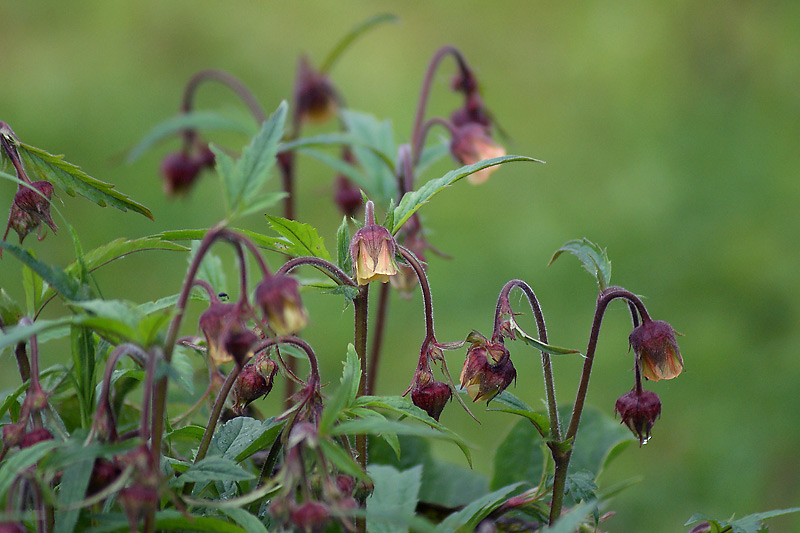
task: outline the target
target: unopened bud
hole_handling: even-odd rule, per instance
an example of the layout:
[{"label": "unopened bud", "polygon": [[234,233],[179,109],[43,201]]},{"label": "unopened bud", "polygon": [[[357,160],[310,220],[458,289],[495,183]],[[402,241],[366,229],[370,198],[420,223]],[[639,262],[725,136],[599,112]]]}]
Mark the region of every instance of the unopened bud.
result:
[{"label": "unopened bud", "polygon": [[27,448],[44,441],[53,440],[54,438],[51,432],[44,428],[37,428],[23,435],[19,442],[20,448]]},{"label": "unopened bud", "polygon": [[305,531],[309,531],[326,523],[329,518],[329,510],[325,505],[314,501],[308,501],[298,506],[290,512],[290,519],[292,523],[298,530]]},{"label": "unopened bud", "polygon": [[351,241],[349,249],[355,268],[356,280],[358,284],[363,285],[373,281],[380,281],[384,283],[389,282],[389,277],[397,274],[398,270],[394,257],[396,252],[396,243],[391,233],[384,227],[374,223],[374,215],[370,221],[371,209],[371,201],[368,205],[367,224],[358,230]]},{"label": "unopened bud", "polygon": [[506,389],[516,377],[516,371],[511,361],[509,352],[501,342],[490,342],[477,332],[473,332],[468,339],[472,343],[467,353],[460,377],[461,386],[466,389],[470,397],[476,402],[483,399],[489,401]]},{"label": "unopened bud", "polygon": [[174,152],[165,156],[161,163],[160,169],[164,183],[164,188],[167,195],[172,196],[187,192],[192,186],[196,180],[201,170],[201,162],[194,158],[189,154],[185,152]]},{"label": "unopened bud", "polygon": [[448,401],[451,401],[452,393],[450,388],[446,383],[438,381],[432,381],[423,385],[418,384],[413,387],[411,391],[411,399],[414,404],[427,412],[429,416],[438,421],[441,414]]},{"label": "unopened bud", "polygon": [[642,373],[647,379],[655,381],[662,379],[671,379],[678,376],[683,369],[684,365],[675,337],[675,333],[670,324],[664,321],[647,320],[633,330],[629,338],[630,345],[642,363]]},{"label": "unopened bud", "polygon": [[300,122],[308,121],[318,123],[325,122],[335,114],[337,106],[337,98],[335,89],[328,77],[311,67],[306,57],[301,57],[298,64],[298,70],[294,90],[294,96],[297,116]]},{"label": "unopened bud", "polygon": [[639,440],[640,446],[648,441],[650,437],[650,433],[656,419],[660,416],[661,410],[661,403],[657,394],[650,391],[644,391],[639,392],[632,390],[616,400],[614,412],[620,414],[621,420]]}]

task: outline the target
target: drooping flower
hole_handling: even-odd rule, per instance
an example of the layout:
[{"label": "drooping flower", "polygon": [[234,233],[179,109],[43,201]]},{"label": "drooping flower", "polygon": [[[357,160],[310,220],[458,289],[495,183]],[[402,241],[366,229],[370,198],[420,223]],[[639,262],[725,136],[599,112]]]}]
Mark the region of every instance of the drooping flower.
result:
[{"label": "drooping flower", "polygon": [[[505,148],[493,141],[487,133],[486,128],[479,123],[468,122],[456,130],[451,139],[450,150],[453,157],[463,165],[469,165],[477,163],[483,160],[499,157],[506,155]],[[476,185],[486,181],[498,166],[491,166],[469,175],[467,180]]]},{"label": "drooping flower", "polygon": [[661,411],[661,404],[660,399],[656,393],[649,391],[644,391],[638,392],[634,389],[617,399],[615,406],[615,412],[620,414],[621,420],[639,440],[640,446],[647,441],[650,437],[651,430],[656,420],[660,415]]},{"label": "drooping flower", "polygon": [[446,383],[439,381],[430,381],[425,384],[417,383],[411,390],[411,397],[413,404],[426,411],[428,415],[438,421],[441,414],[448,401],[452,399],[452,393],[450,387]]},{"label": "drooping flower", "polygon": [[160,171],[163,179],[164,191],[169,196],[173,196],[185,193],[189,191],[195,182],[200,173],[202,166],[202,162],[185,151],[181,151],[168,154],[163,159],[160,166]]},{"label": "drooping flower", "polygon": [[397,274],[398,268],[394,258],[396,251],[396,243],[391,233],[384,227],[375,223],[372,202],[368,202],[366,208],[366,224],[358,230],[351,241],[349,249],[355,268],[356,282],[361,285],[374,281],[388,282],[390,277]]},{"label": "drooping flower", "polygon": [[211,303],[208,309],[201,314],[199,321],[199,326],[206,338],[209,356],[214,365],[218,365],[235,360],[241,366],[252,355],[251,350],[252,346],[259,338],[251,331],[247,327],[239,304],[230,304],[217,301]]},{"label": "drooping flower", "polygon": [[299,292],[299,284],[295,278],[282,274],[278,274],[267,277],[258,285],[255,295],[256,300],[262,309],[270,327],[279,335],[290,335],[299,332],[307,323],[306,313],[302,305]]},{"label": "drooping flower", "polygon": [[[50,202],[54,189],[51,183],[43,180],[34,182],[28,187],[21,187],[16,193],[11,207],[4,240],[10,229],[14,230],[18,235],[20,244],[27,235],[40,226],[43,221],[55,233],[58,228],[51,218],[50,211]],[[44,234],[40,234],[40,240],[44,238]]]},{"label": "drooping flower", "polygon": [[629,338],[630,345],[642,363],[642,373],[647,379],[655,381],[662,379],[671,379],[678,376],[685,367],[675,337],[675,333],[670,324],[664,321],[647,320],[633,330]]},{"label": "drooping flower", "polygon": [[471,342],[460,377],[461,386],[465,389],[474,402],[484,399],[489,401],[506,389],[511,382],[516,379],[516,371],[511,361],[509,352],[501,342],[491,342],[477,332],[473,332],[467,339]]},{"label": "drooping flower", "polygon": [[308,122],[321,123],[327,121],[335,114],[338,104],[338,98],[335,88],[328,77],[311,66],[307,57],[303,56],[299,59],[294,91],[294,97],[296,109],[297,122]]}]

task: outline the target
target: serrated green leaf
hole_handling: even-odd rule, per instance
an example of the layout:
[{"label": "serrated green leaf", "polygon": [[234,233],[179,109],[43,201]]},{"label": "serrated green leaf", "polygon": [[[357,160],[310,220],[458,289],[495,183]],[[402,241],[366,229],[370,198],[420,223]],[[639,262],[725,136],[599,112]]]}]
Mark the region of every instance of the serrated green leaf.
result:
[{"label": "serrated green leaf", "polygon": [[0,326],[8,326],[17,324],[20,319],[23,315],[23,311],[19,303],[18,303],[8,294],[4,288],[0,288]]},{"label": "serrated green leaf", "polygon": [[121,300],[88,300],[80,302],[72,302],[71,306],[85,310],[88,314],[80,316],[73,322],[93,329],[103,336],[108,337],[113,345],[122,342],[132,342],[141,346],[147,348],[157,341],[170,318],[171,310],[162,310],[154,312],[150,315],[144,315],[137,304]]},{"label": "serrated green leaf", "polygon": [[81,300],[86,298],[90,292],[88,287],[79,283],[79,281],[58,267],[40,261],[33,256],[29,251],[25,250],[18,246],[5,242],[0,242],[0,247],[10,252],[16,257],[25,265],[47,282],[60,294],[67,300]]},{"label": "serrated green leaf", "polygon": [[414,517],[420,489],[423,469],[421,465],[401,472],[391,466],[385,465],[370,465],[368,469],[369,475],[374,484],[374,491],[367,499],[367,527],[370,532],[385,533],[408,532],[408,527],[394,523],[388,523],[375,517],[380,516],[393,516],[402,521],[409,521]]},{"label": "serrated green leaf", "polygon": [[232,460],[225,457],[213,455],[205,458],[192,465],[192,466],[172,482],[174,486],[179,486],[186,483],[198,483],[218,481],[240,481],[256,477],[251,473],[246,471]]},{"label": "serrated green leaf", "polygon": [[368,482],[369,478],[359,465],[348,452],[332,441],[322,436],[318,441],[322,452],[329,461],[341,472],[363,481]]},{"label": "serrated green leaf", "polygon": [[220,455],[238,462],[269,445],[277,435],[284,421],[277,422],[272,417],[262,422],[249,417],[237,417],[218,427],[213,436],[208,451],[208,455]]},{"label": "serrated green leaf", "polygon": [[[164,250],[186,252],[188,248],[160,238],[153,236],[130,240],[120,238],[92,250],[84,254],[83,261],[87,270],[91,272],[116,260],[121,259],[130,254],[142,251]],[[66,275],[77,276],[81,267],[77,259],[64,269]],[[54,295],[53,287],[47,287],[40,301],[45,301]]]},{"label": "serrated green leaf", "polygon": [[[628,429],[597,409],[587,406],[583,412],[580,426],[576,439],[581,443],[573,451],[568,473],[584,470],[594,473],[595,477],[626,447],[636,441]],[[529,445],[540,440],[536,429],[526,420],[522,420],[513,426],[506,437],[499,445],[494,460],[494,474],[489,488],[498,488],[513,482],[522,481],[535,485],[539,483],[543,468],[541,447]],[[559,416],[566,421],[571,414],[572,406],[567,405],[559,408]]]},{"label": "serrated green leaf", "polygon": [[[471,455],[468,447],[461,437],[432,418],[423,410],[413,404],[409,398],[397,396],[362,396],[356,399],[356,405],[373,408],[384,409],[406,417],[409,417],[423,423],[440,432],[439,438],[445,438],[454,442],[461,450],[467,459],[470,466],[472,466]],[[396,432],[399,434],[415,434],[420,435],[420,433],[408,433]]]},{"label": "serrated green leaf", "polygon": [[206,131],[213,130],[238,132],[249,136],[255,134],[255,129],[252,125],[246,124],[215,111],[193,111],[172,117],[155,126],[129,153],[126,160],[129,164],[133,162],[159,142],[182,132],[187,129],[192,129],[198,131]]},{"label": "serrated green leaf", "polygon": [[596,497],[596,492],[598,488],[595,482],[595,477],[593,473],[584,470],[575,472],[569,475],[566,480],[565,493],[571,496],[575,502],[594,500]]},{"label": "serrated green leaf", "polygon": [[701,513],[694,514],[683,526],[688,526],[701,521],[707,521],[716,526],[721,530],[730,526],[731,533],[759,533],[768,529],[763,523],[764,520],[792,513],[800,512],[800,507],[794,507],[785,509],[768,511],[764,512],[751,514],[738,519],[718,520]]},{"label": "serrated green leaf", "polygon": [[124,212],[129,209],[143,215],[152,220],[153,216],[150,210],[144,206],[134,201],[130,197],[115,190],[113,184],[106,183],[91,177],[76,166],[64,160],[62,155],[53,155],[41,149],[19,142],[17,147],[21,158],[31,179],[39,179],[52,182],[71,196],[79,194],[103,207],[109,205]]},{"label": "serrated green leaf", "polygon": [[391,122],[387,120],[381,122],[371,115],[350,110],[342,110],[341,115],[349,133],[359,142],[352,147],[354,155],[364,170],[368,182],[367,186],[360,185],[378,205],[387,205],[397,194],[397,180],[394,174],[395,165],[394,160],[397,150],[392,129]]},{"label": "serrated green leaf", "polygon": [[510,485],[503,487],[472,502],[459,511],[451,514],[437,527],[437,531],[446,532],[457,532],[462,533],[473,532],[479,523],[502,504],[516,492],[519,492],[524,483],[515,483]]},{"label": "serrated green leaf", "polygon": [[271,227],[284,238],[286,246],[282,253],[296,257],[301,256],[312,256],[331,261],[331,257],[324,244],[324,239],[320,237],[316,229],[308,224],[303,223],[283,218],[265,215]]},{"label": "serrated green leaf", "polygon": [[357,396],[361,377],[360,359],[352,343],[348,344],[342,377],[341,378],[339,387],[336,391],[329,399],[323,410],[319,424],[319,431],[321,435],[325,435],[328,431],[339,418],[342,410],[346,409],[352,405]]},{"label": "serrated green leaf", "polygon": [[568,241],[560,249],[555,252],[549,263],[551,264],[564,252],[570,253],[579,259],[587,271],[596,278],[601,291],[605,290],[610,285],[611,273],[611,263],[608,257],[605,249],[585,238]]},{"label": "serrated green leaf", "polygon": [[223,189],[226,193],[228,212],[232,215],[239,215],[256,202],[260,202],[259,191],[268,178],[268,172],[275,162],[279,142],[283,134],[288,105],[285,101],[280,104],[276,110],[262,125],[259,132],[243,150],[241,156],[230,171],[220,175],[223,181]]},{"label": "serrated green leaf", "polygon": [[543,163],[542,161],[526,156],[507,155],[482,161],[450,171],[440,178],[430,180],[414,191],[409,191],[403,196],[395,209],[393,234],[397,233],[403,225],[422,205],[426,203],[436,194],[460,180],[474,173],[489,167],[515,161],[525,161]]}]

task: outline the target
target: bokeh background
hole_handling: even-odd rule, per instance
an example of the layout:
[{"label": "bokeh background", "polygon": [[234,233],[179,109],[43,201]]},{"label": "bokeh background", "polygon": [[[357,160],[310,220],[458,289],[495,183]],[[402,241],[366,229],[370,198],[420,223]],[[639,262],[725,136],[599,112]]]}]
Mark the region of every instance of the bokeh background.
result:
[{"label": "bokeh background", "polygon": [[[652,316],[670,321],[679,332],[686,369],[679,379],[648,385],[662,397],[663,412],[646,447],[630,447],[601,478],[602,486],[639,475],[645,479],[612,500],[617,515],[604,525],[610,531],[676,532],[695,511],[722,518],[800,504],[800,357],[800,225],[798,221],[800,152],[800,2],[666,2],[551,4],[528,2],[320,2],[191,1],[75,2],[0,0],[0,115],[25,142],[58,153],[152,209],[155,221],[63,196],[63,212],[89,250],[115,237],[138,237],[169,229],[207,227],[222,217],[217,181],[208,173],[187,200],[166,200],[156,170],[161,157],[179,143],[165,144],[130,166],[123,156],[154,124],[176,113],[184,83],[197,69],[222,68],[241,78],[270,110],[290,95],[297,57],[306,51],[317,65],[346,30],[375,13],[392,12],[401,19],[364,35],[338,63],[331,75],[351,107],[392,120],[398,142],[409,138],[418,88],[429,57],[443,43],[459,46],[478,73],[486,102],[509,134],[508,151],[547,160],[547,165],[515,163],[503,167],[482,187],[461,183],[421,210],[433,244],[455,258],[429,261],[439,339],[460,340],[472,327],[489,334],[496,295],[507,279],[524,278],[538,291],[553,344],[585,349],[597,288],[575,260],[566,256],[548,268],[550,254],[569,239],[586,237],[607,247],[614,266],[612,281],[645,296]],[[187,259],[179,253],[137,254],[97,274],[106,297],[144,301],[177,292]],[[611,306],[601,337],[588,402],[611,413],[616,398],[632,387],[628,313],[622,304]],[[409,301],[394,297],[379,392],[402,393],[411,377],[423,332],[419,296]],[[308,294],[312,322],[305,335],[322,353],[326,378],[336,383],[353,316],[336,297]],[[306,158],[299,159],[298,217],[319,227],[331,247],[341,216],[331,202],[333,172]],[[491,454],[515,418],[475,407],[483,425],[474,424],[454,403],[441,418],[475,445],[476,469],[491,474]],[[531,349],[514,345],[511,351],[520,376],[513,392],[534,406],[543,398],[540,364]],[[74,258],[69,236],[62,231],[40,243],[26,242],[42,258],[64,266]],[[460,101],[448,91],[451,62],[436,79],[429,114],[447,115]],[[557,391],[562,402],[572,401],[582,361],[557,359]],[[235,108],[239,104],[223,89],[210,85],[200,90],[200,107]],[[19,297],[19,263],[9,256],[0,261],[0,285]],[[0,361],[4,388],[14,385],[14,360],[6,354]],[[774,531],[800,531],[800,519],[772,520]],[[15,188],[0,182],[0,204],[9,205]],[[67,351],[45,345],[49,360],[67,360]],[[266,232],[264,220],[255,215],[241,225]],[[435,177],[455,166],[448,159],[424,176]],[[448,354],[453,374],[459,372],[463,353]],[[450,446],[436,450],[463,463]],[[231,147],[245,140],[225,137]]]}]

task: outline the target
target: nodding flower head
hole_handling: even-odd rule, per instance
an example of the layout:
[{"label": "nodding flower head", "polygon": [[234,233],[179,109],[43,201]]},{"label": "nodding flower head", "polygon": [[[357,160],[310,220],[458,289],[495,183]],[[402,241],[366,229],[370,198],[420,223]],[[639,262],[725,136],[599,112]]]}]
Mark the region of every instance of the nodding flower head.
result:
[{"label": "nodding flower head", "polygon": [[194,157],[185,151],[171,153],[165,156],[160,165],[160,169],[164,183],[164,188],[166,195],[173,196],[188,192],[191,188],[199,175],[203,165],[203,161]]},{"label": "nodding flower head", "polygon": [[299,284],[295,278],[284,274],[278,274],[266,278],[259,284],[256,290],[256,300],[262,309],[270,327],[279,335],[290,335],[299,332],[307,323],[306,313],[302,305],[299,290]]},{"label": "nodding flower head", "polygon": [[[58,228],[51,218],[50,211],[50,202],[53,192],[53,185],[47,181],[36,181],[29,186],[20,188],[15,195],[10,211],[6,232],[6,235],[11,228],[17,233],[21,244],[27,235],[40,226],[43,221],[55,233]],[[43,232],[40,236],[40,240],[44,238]]]},{"label": "nodding flower head", "polygon": [[[499,157],[506,155],[505,149],[490,138],[485,127],[478,123],[469,122],[458,128],[451,139],[450,150],[453,157],[463,165],[469,165],[477,163],[483,160]],[[468,176],[469,183],[478,184],[485,182],[497,167],[491,166]]]},{"label": "nodding flower head", "polygon": [[233,395],[234,401],[233,410],[237,415],[241,415],[248,404],[257,399],[267,395],[272,389],[274,376],[277,370],[277,364],[266,356],[263,357],[259,356],[257,361],[251,364],[245,365],[236,380],[233,387]]},{"label": "nodding flower head", "polygon": [[412,387],[411,392],[411,397],[413,404],[426,411],[428,415],[438,421],[441,414],[448,401],[452,399],[452,393],[448,384],[434,380],[432,375],[428,372],[422,372]]},{"label": "nodding flower head", "polygon": [[615,412],[620,414],[622,421],[639,440],[640,446],[650,438],[650,433],[656,419],[660,416],[661,410],[661,403],[657,394],[650,391],[644,391],[638,392],[634,389],[617,399],[615,406]]},{"label": "nodding flower head", "polygon": [[511,361],[509,353],[502,342],[491,342],[477,332],[472,332],[468,338],[471,345],[468,349],[464,365],[460,377],[461,386],[465,389],[474,402],[484,399],[488,402],[507,388],[516,377],[516,371]]},{"label": "nodding flower head", "polygon": [[235,360],[240,366],[252,355],[251,348],[258,341],[258,337],[251,331],[247,327],[239,304],[230,304],[217,301],[212,303],[209,307],[200,317],[199,326],[206,338],[208,351],[208,355],[213,363],[217,365]]},{"label": "nodding flower head", "polygon": [[350,244],[350,252],[355,268],[356,282],[361,285],[374,281],[388,282],[390,277],[397,274],[398,268],[394,258],[396,251],[396,241],[388,229],[375,223],[374,218],[372,202],[367,202],[366,224],[356,232]]},{"label": "nodding flower head", "polygon": [[336,91],[332,83],[326,75],[313,68],[306,57],[304,56],[299,59],[298,70],[294,90],[294,97],[296,108],[295,112],[299,122],[307,122],[322,123],[333,117],[337,109],[338,99]]},{"label": "nodding flower head", "polygon": [[630,345],[642,363],[642,373],[647,379],[655,381],[662,379],[671,379],[678,376],[685,367],[675,337],[675,333],[670,324],[664,321],[647,320],[633,330],[629,338]]}]

